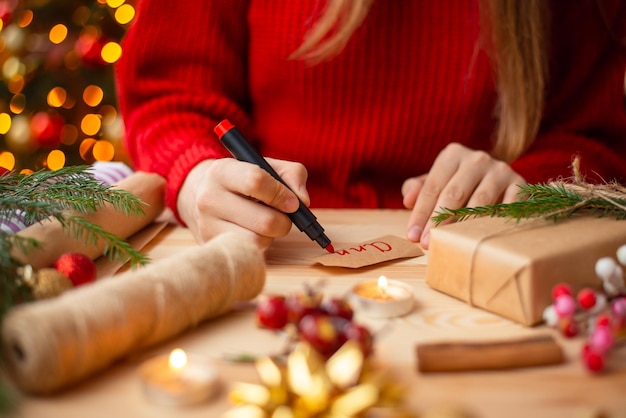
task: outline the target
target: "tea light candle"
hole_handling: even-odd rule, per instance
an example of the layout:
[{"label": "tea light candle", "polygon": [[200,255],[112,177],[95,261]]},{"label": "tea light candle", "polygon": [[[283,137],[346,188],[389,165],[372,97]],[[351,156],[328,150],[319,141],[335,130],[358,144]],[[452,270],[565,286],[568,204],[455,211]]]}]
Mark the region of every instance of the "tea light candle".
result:
[{"label": "tea light candle", "polygon": [[199,403],[208,399],[215,390],[218,376],[216,368],[208,361],[202,358],[189,356],[181,349],[175,349],[168,355],[157,356],[143,363],[139,371],[145,393],[150,400],[158,404],[165,405],[179,406]]},{"label": "tea light candle", "polygon": [[402,282],[394,280],[389,280],[384,276],[380,276],[377,281],[373,280],[361,282],[354,286],[352,290],[351,299],[355,310],[363,312],[364,315],[374,318],[389,318],[404,315],[412,310],[414,303],[413,292],[410,286]]}]

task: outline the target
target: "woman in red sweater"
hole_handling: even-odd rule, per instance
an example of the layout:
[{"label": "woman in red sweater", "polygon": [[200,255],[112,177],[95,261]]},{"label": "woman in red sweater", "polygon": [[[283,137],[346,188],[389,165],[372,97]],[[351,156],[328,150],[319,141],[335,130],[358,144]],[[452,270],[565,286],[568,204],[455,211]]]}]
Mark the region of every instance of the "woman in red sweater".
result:
[{"label": "woman in red sweater", "polygon": [[189,226],[199,242],[229,230],[246,230],[262,247],[288,232],[292,225],[284,213],[294,211],[298,205],[295,194],[254,165],[230,159],[212,129],[226,117],[240,129],[305,203],[314,207],[411,208],[407,237],[427,247],[431,216],[440,207],[456,208],[516,200],[517,185],[525,181],[535,183],[570,175],[572,156],[580,154],[583,173],[589,181],[626,181],[626,115],[623,105],[625,67],[626,1],[618,0],[470,0],[404,1],[382,0],[234,0],[228,1],[190,0],[177,4],[164,0],[140,0],[137,17],[124,42],[124,54],[117,68],[120,103],[127,129],[127,147],[136,169],[157,172],[168,179],[167,202],[180,221]]}]

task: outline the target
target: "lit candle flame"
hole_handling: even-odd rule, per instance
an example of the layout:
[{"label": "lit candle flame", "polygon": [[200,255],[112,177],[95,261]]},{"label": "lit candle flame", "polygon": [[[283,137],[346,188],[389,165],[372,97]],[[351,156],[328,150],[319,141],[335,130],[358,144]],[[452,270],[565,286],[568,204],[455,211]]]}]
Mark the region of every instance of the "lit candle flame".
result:
[{"label": "lit candle flame", "polygon": [[378,287],[380,294],[384,297],[388,296],[386,291],[388,284],[388,280],[385,275],[381,275],[378,280]]},{"label": "lit candle flame", "polygon": [[169,364],[170,368],[174,371],[179,371],[183,369],[187,363],[187,357],[185,353],[182,349],[176,349],[173,350],[170,354],[169,359]]}]

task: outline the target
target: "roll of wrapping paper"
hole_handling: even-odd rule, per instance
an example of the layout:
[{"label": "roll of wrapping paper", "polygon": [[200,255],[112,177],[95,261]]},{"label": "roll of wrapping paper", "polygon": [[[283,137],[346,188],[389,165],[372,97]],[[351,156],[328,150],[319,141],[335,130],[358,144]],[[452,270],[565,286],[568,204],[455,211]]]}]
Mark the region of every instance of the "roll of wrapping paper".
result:
[{"label": "roll of wrapping paper", "polygon": [[201,322],[228,312],[236,302],[252,299],[259,294],[265,284],[265,262],[263,252],[247,238],[235,233],[229,233],[217,237],[204,244],[187,249],[180,253],[128,272],[71,290],[58,297],[17,306],[6,315],[2,328],[3,358],[8,373],[21,390],[35,394],[51,394],[85,378],[110,365],[119,358],[175,336]]},{"label": "roll of wrapping paper", "polygon": [[[144,212],[140,215],[128,215],[115,209],[111,204],[105,204],[94,213],[84,216],[85,219],[124,239],[128,238],[152,222],[160,215],[164,208],[165,182],[164,178],[156,174],[141,172],[136,172],[117,183],[114,187],[131,193],[145,203],[141,206]],[[18,249],[14,251],[13,256],[36,269],[51,266],[62,254],[70,252],[82,252],[94,260],[104,253],[105,242],[99,239],[95,246],[91,243],[86,245],[82,238],[77,238],[67,233],[57,219],[49,219],[39,223],[34,224],[19,232],[18,235],[35,239],[44,245],[40,248],[32,249],[25,254]]]}]

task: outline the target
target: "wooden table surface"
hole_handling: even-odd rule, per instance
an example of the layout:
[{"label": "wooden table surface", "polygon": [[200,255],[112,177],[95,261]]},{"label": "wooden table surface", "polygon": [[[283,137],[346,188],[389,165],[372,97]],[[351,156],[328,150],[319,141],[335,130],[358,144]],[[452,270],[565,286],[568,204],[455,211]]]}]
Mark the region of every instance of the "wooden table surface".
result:
[{"label": "wooden table surface", "polygon": [[[301,290],[305,283],[312,284],[324,279],[326,295],[343,295],[357,282],[382,275],[408,283],[415,291],[416,307],[410,315],[389,320],[369,319],[357,313],[356,320],[378,332],[375,349],[376,360],[386,365],[392,374],[408,385],[406,402],[414,411],[421,412],[450,408],[462,411],[474,417],[593,417],[602,412],[611,417],[626,417],[626,348],[611,353],[611,372],[594,377],[585,371],[578,357],[582,339],[565,340],[546,327],[528,328],[466,304],[429,288],[425,283],[427,256],[393,262],[356,270],[323,267],[310,261],[324,251],[295,229],[286,237],[276,240],[267,253],[267,281],[263,293],[289,293]],[[127,359],[73,388],[51,397],[20,396],[17,416],[27,418],[108,417],[160,417],[169,418],[216,417],[229,408],[227,397],[229,381],[257,382],[253,365],[218,362],[221,379],[221,390],[211,401],[197,406],[181,408],[168,408],[151,404],[144,396],[137,373],[140,363],[152,356],[169,352],[176,347],[218,359],[229,353],[271,354],[282,348],[283,340],[276,334],[256,327],[253,310],[237,310],[218,319],[209,321],[174,339]],[[542,333],[554,333],[565,350],[567,361],[564,365],[491,372],[420,374],[416,367],[415,347],[417,343],[450,340],[482,341],[507,339]],[[409,212],[398,210],[315,210],[316,215],[336,248],[390,234],[404,237]],[[176,253],[196,244],[187,229],[169,225],[143,250],[153,259],[175,256]]]}]

